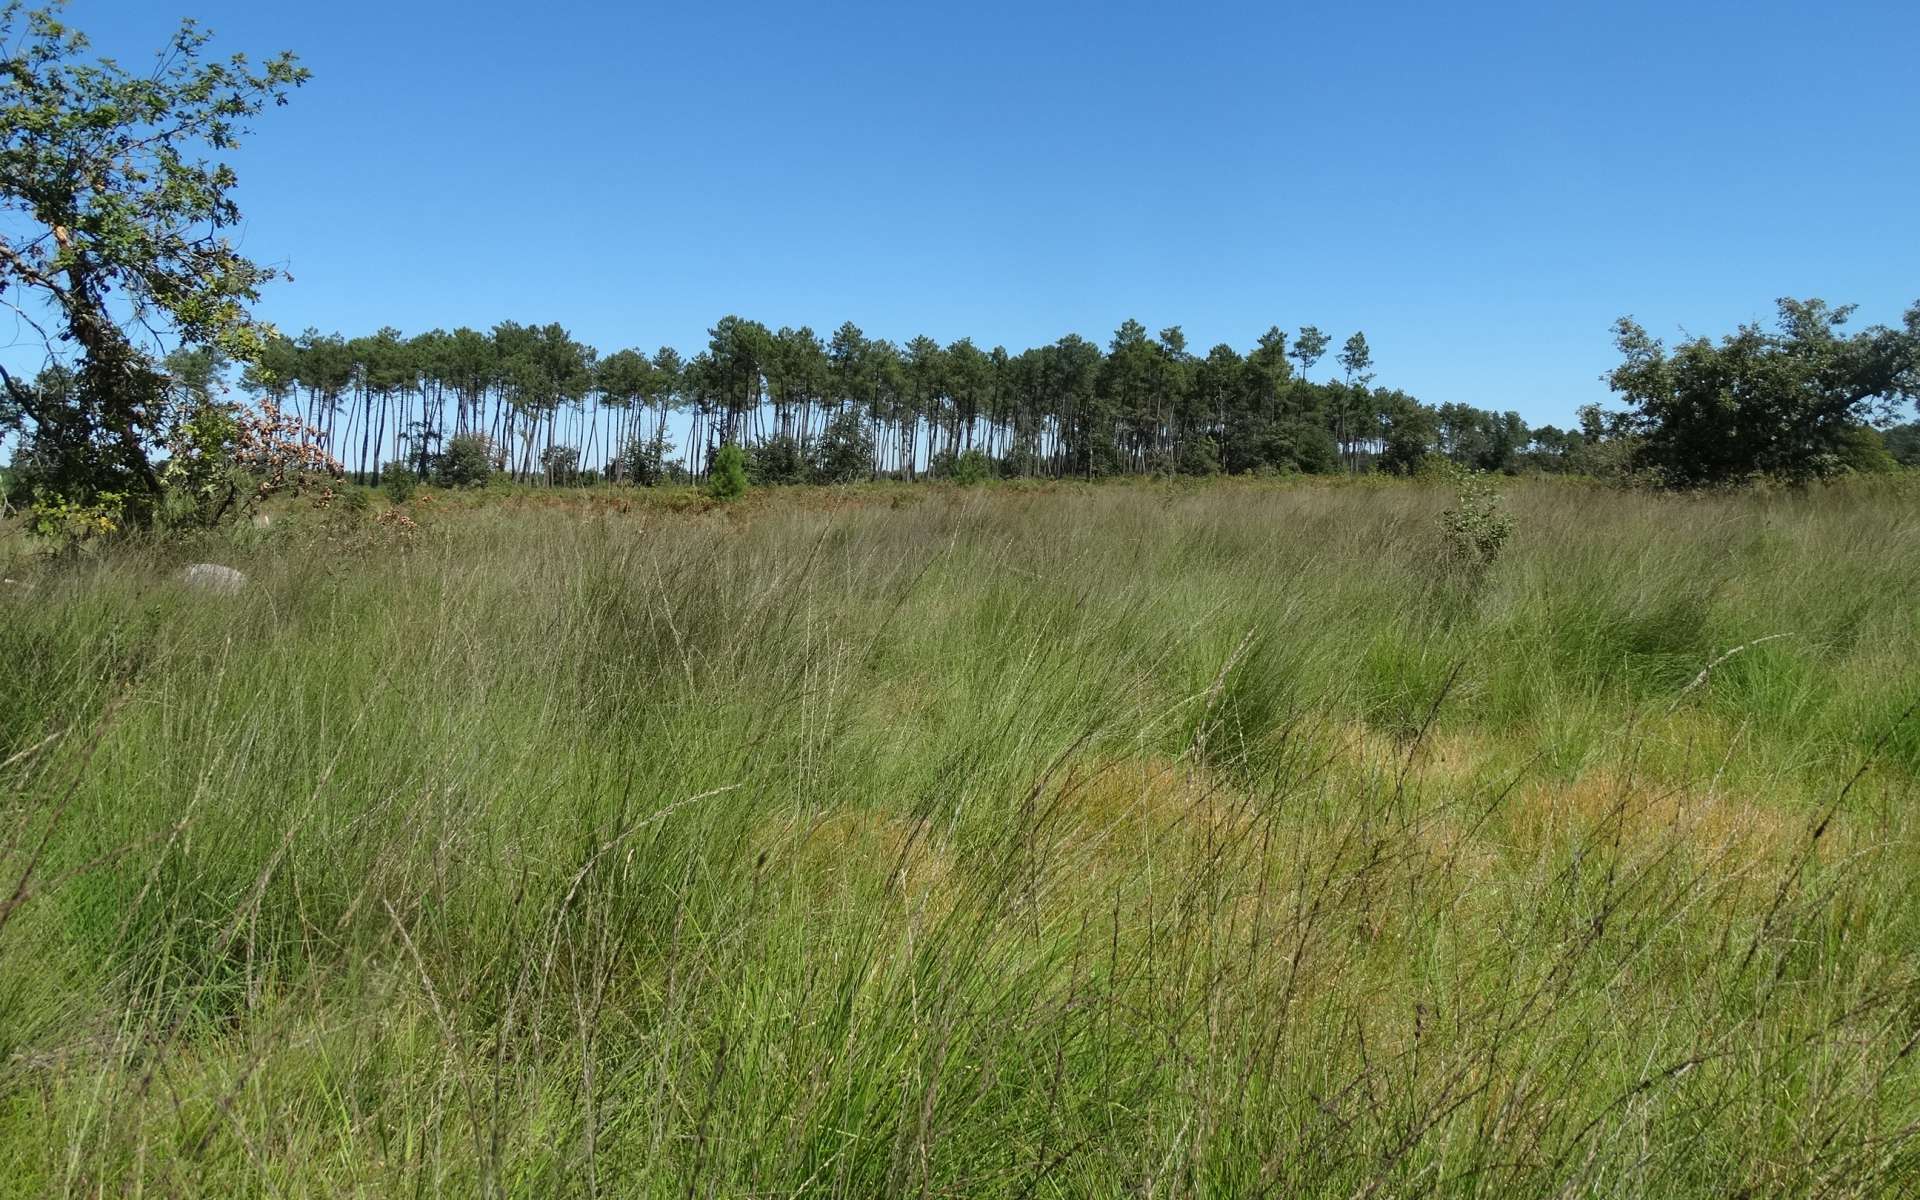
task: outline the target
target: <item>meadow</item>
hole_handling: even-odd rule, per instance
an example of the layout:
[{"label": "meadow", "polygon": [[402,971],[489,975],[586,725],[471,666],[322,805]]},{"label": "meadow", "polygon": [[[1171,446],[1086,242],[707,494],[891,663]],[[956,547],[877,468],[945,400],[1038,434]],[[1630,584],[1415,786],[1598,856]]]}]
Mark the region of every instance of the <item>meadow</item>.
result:
[{"label": "meadow", "polygon": [[[1514,534],[1484,574],[1448,563],[1439,526],[1449,487],[1394,481],[784,489],[712,506],[687,493],[419,494],[399,516],[287,500],[270,527],[53,560],[13,553],[0,589],[0,1194],[289,1196],[1905,1196],[1920,1188],[1920,711],[1920,490],[1899,479],[1740,494],[1659,496],[1549,479],[1505,485]],[[191,592],[175,576],[192,560],[230,562],[252,579],[236,596]]]}]

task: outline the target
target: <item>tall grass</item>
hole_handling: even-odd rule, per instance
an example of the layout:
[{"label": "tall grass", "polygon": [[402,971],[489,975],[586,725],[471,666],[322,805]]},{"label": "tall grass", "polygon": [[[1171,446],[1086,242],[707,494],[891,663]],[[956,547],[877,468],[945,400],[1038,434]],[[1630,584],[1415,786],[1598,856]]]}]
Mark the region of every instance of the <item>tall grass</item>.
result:
[{"label": "tall grass", "polygon": [[419,534],[304,512],[214,552],[253,578],[237,597],[194,595],[173,582],[177,546],[10,568],[0,615],[0,1187],[22,1195],[139,1194],[1240,1196],[1898,1194],[1920,1175],[1920,859],[1912,810],[1920,764],[1920,496],[1889,487],[1704,499],[1640,496],[1540,483],[1511,492],[1517,528],[1504,559],[1470,585],[1439,566],[1437,514],[1450,497],[1418,486],[1240,486],[804,493],[720,511],[415,504]]}]

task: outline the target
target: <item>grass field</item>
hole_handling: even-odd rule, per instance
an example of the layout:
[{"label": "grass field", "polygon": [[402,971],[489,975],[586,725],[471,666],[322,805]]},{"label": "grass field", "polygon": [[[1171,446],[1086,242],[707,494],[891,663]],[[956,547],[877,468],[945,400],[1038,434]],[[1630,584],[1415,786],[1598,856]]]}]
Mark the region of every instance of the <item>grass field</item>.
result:
[{"label": "grass field", "polygon": [[[1661,497],[1542,482],[1511,485],[1514,537],[1481,581],[1441,566],[1435,486],[1283,484],[757,492],[740,506],[437,496],[410,508],[419,530],[291,504],[272,528],[201,546],[132,547],[67,563],[15,560],[0,605],[0,1192],[18,1195],[1181,1196],[1920,1195],[1920,490],[1892,483],[1713,498]],[[171,576],[195,557],[233,563],[254,581],[234,597],[189,594]]]}]

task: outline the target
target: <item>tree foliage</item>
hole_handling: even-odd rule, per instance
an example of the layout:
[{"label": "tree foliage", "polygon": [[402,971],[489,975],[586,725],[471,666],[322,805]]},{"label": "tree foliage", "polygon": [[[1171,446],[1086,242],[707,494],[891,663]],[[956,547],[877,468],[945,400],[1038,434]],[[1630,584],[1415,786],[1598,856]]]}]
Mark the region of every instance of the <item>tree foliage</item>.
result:
[{"label": "tree foliage", "polygon": [[269,335],[248,310],[277,270],[240,255],[228,233],[239,221],[233,168],[212,158],[237,148],[250,120],[304,82],[308,74],[286,53],[255,66],[242,54],[218,60],[207,55],[209,34],[184,21],[148,73],[131,72],[109,59],[87,59],[88,40],[59,19],[60,7],[30,10],[13,0],[0,13],[0,205],[12,218],[0,241],[0,297],[41,339],[56,375],[31,384],[0,368],[9,403],[31,422],[35,456],[49,467],[40,486],[70,503],[94,503],[109,495],[123,497],[129,518],[145,521],[158,510],[165,486],[153,458],[185,422],[204,420],[205,413],[175,405],[172,378],[156,353],[161,338],[249,363],[258,359]]},{"label": "tree foliage", "polygon": [[1920,467],[1920,422],[1909,422],[1890,427],[1881,433],[1884,448],[1897,465],[1908,467]]},{"label": "tree foliage", "polygon": [[1920,303],[1906,311],[1903,328],[1875,326],[1850,334],[1844,331],[1855,307],[1831,307],[1821,300],[1781,299],[1774,329],[1748,324],[1716,343],[1702,336],[1669,349],[1629,317],[1616,324],[1616,344],[1624,359],[1606,379],[1629,406],[1623,431],[1636,439],[1637,461],[1671,484],[1686,486],[1726,484],[1762,475],[1804,480],[1838,473],[1857,457],[1855,431],[1865,424],[1889,419],[1898,403],[1920,399]]}]

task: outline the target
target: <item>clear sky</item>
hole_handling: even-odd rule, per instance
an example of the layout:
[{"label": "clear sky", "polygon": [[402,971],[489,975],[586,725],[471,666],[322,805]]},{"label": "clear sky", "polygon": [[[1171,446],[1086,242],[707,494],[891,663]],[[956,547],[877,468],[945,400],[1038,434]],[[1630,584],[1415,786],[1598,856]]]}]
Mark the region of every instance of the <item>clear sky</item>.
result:
[{"label": "clear sky", "polygon": [[828,331],[846,318],[896,341],[920,333],[1018,349],[1076,331],[1103,342],[1124,318],[1183,326],[1198,351],[1225,340],[1244,350],[1268,324],[1367,332],[1382,384],[1565,424],[1577,404],[1604,399],[1612,320],[1630,312],[1657,333],[1722,333],[1788,294],[1860,303],[1863,320],[1893,322],[1920,294],[1920,2],[1820,3],[1161,4],[627,4],[578,0],[74,0],[67,17],[130,65],[144,62],[180,15],[197,16],[226,50],[296,50],[315,74],[289,107],[269,113],[240,157],[246,252],[290,268],[261,311],[290,332],[557,320],[602,350],[671,344],[691,353],[723,312]]}]

